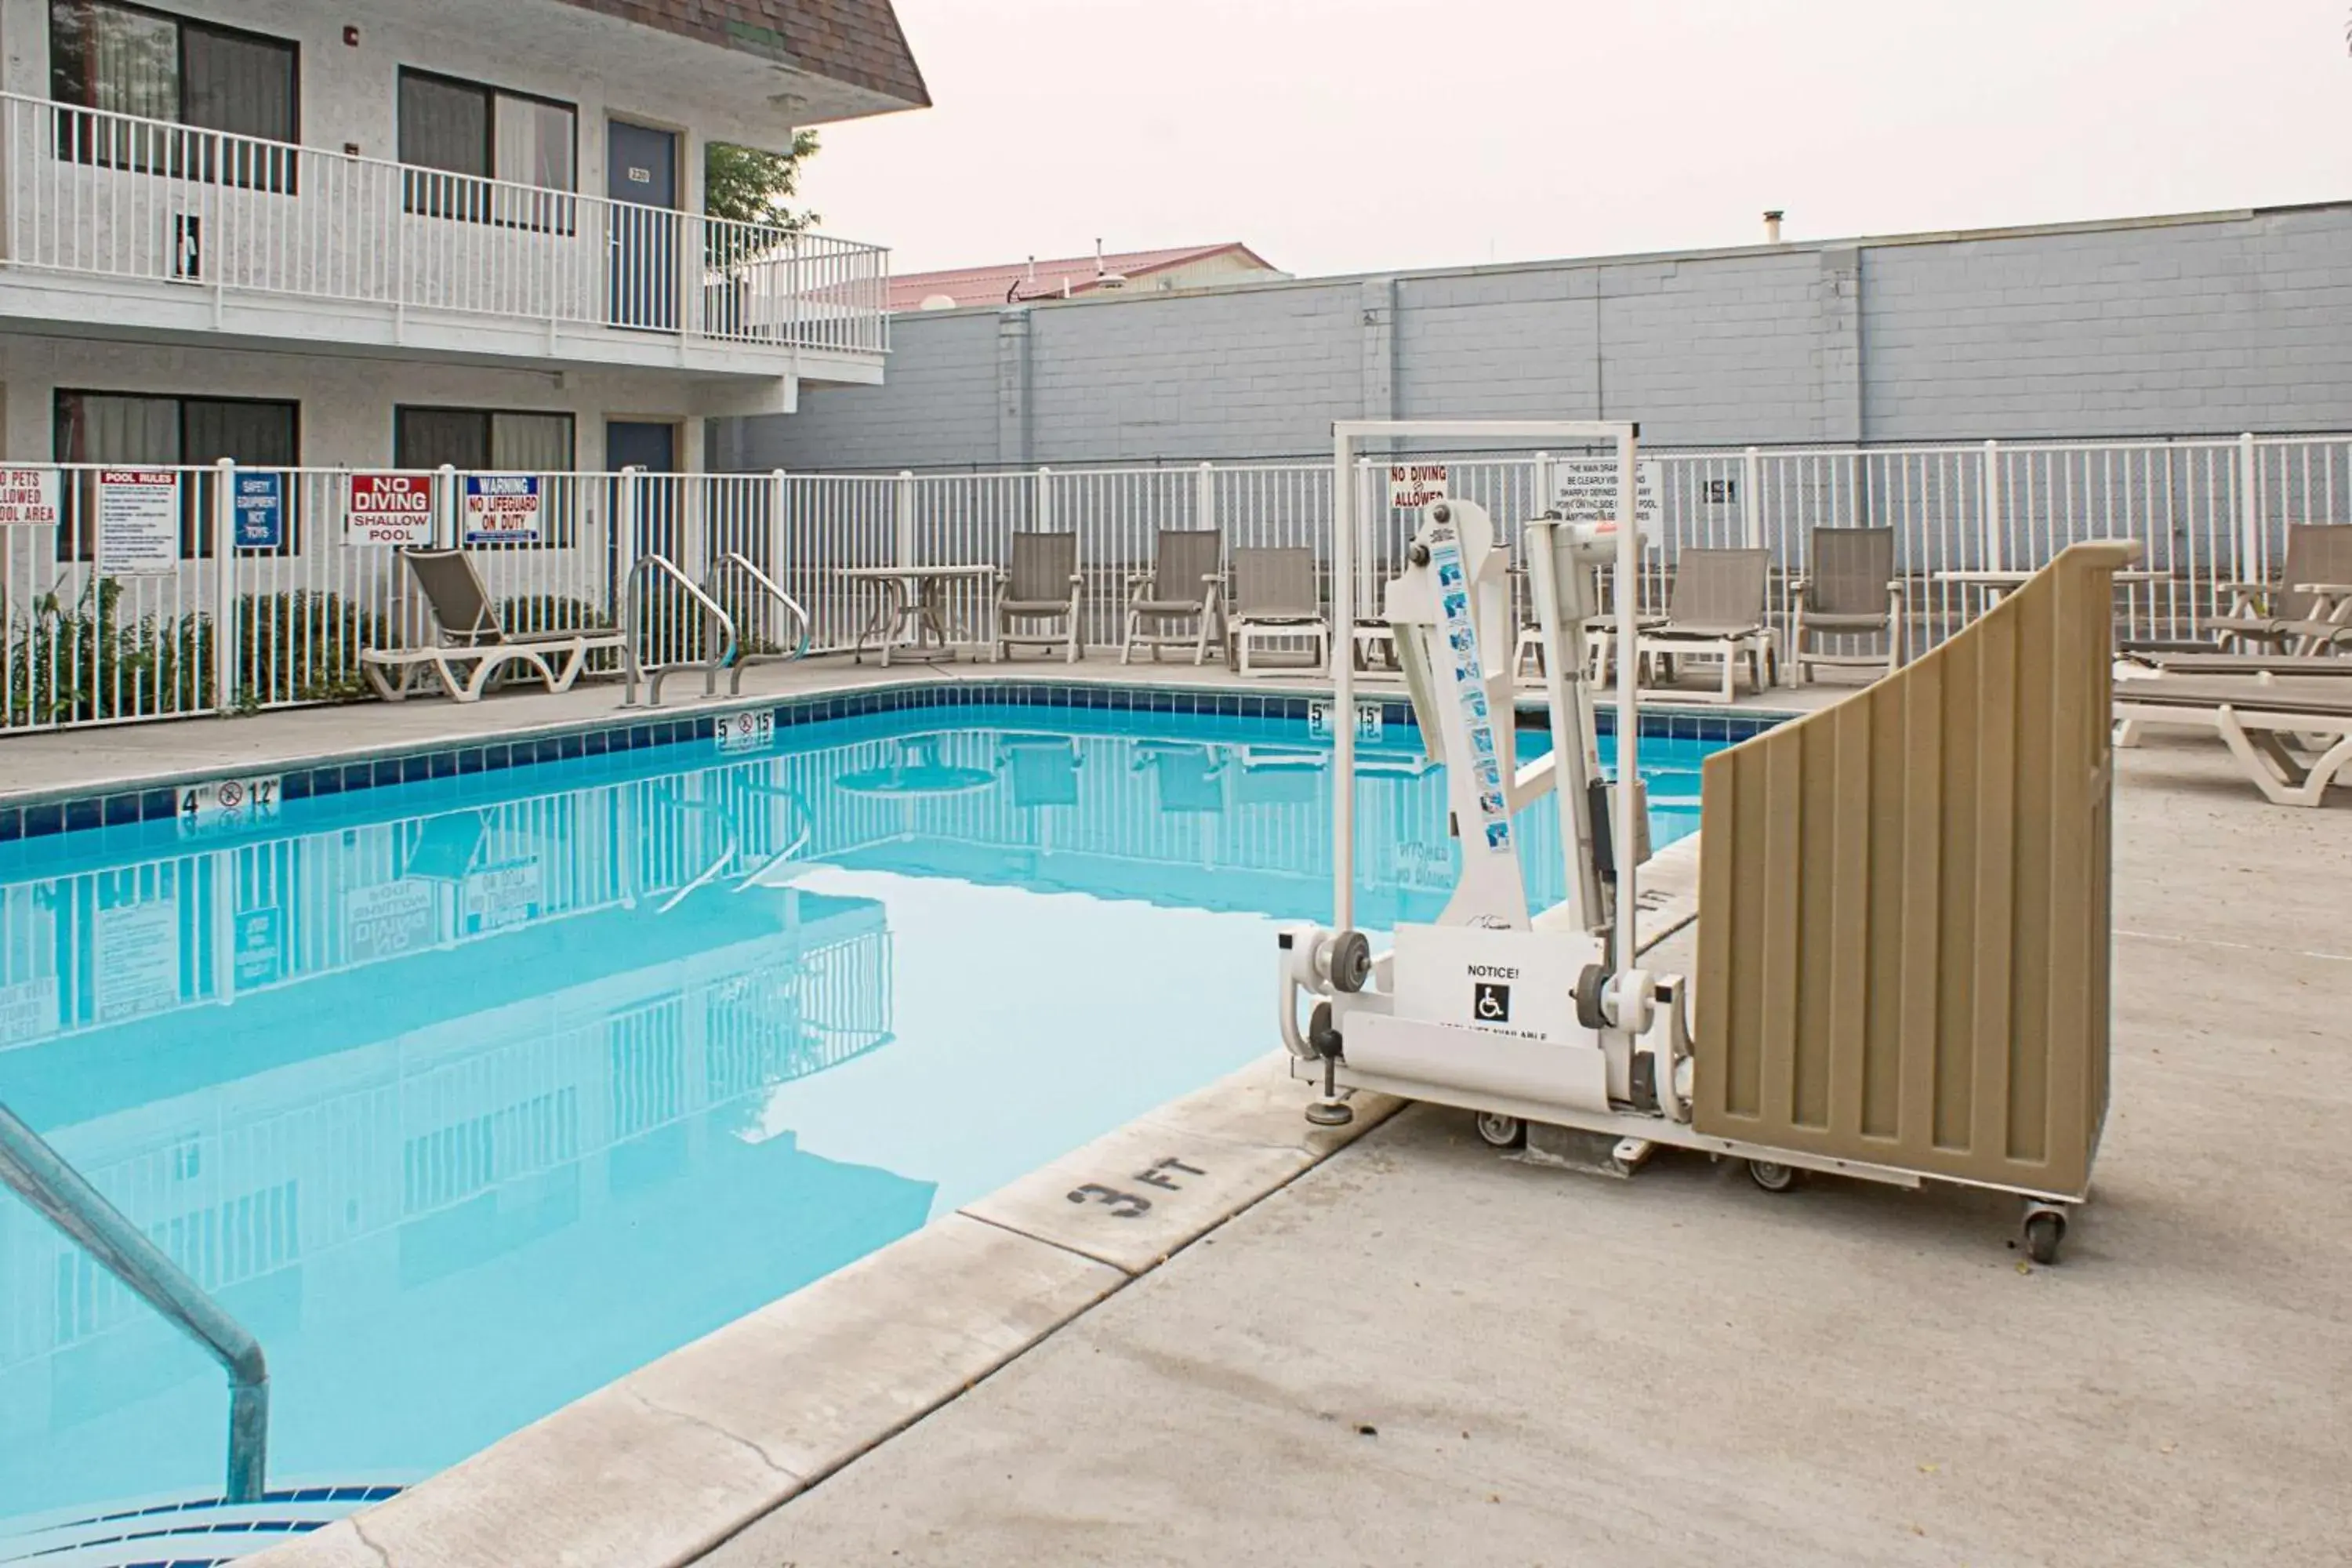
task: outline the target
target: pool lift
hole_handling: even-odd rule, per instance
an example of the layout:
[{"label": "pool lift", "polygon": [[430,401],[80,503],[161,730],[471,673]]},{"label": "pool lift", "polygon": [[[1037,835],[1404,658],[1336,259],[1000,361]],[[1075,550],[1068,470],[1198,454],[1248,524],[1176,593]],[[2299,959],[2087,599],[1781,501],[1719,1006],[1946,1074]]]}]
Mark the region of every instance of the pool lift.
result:
[{"label": "pool lift", "polygon": [[[1488,513],[1474,501],[1447,498],[1422,509],[1402,574],[1386,586],[1384,612],[1429,759],[1445,763],[1452,828],[1461,841],[1461,868],[1451,898],[1433,923],[1400,922],[1386,953],[1352,928],[1354,746],[1349,725],[1335,726],[1335,928],[1295,927],[1281,932],[1281,1029],[1297,1076],[1321,1080],[1309,1119],[1334,1125],[1352,1118],[1345,1095],[1362,1088],[1476,1110],[1490,1142],[1513,1143],[1530,1122],[1614,1135],[1611,1160],[1628,1170],[1690,1118],[1690,1048],[1684,976],[1649,974],[1637,962],[1635,868],[1646,852],[1645,813],[1638,783],[1612,784],[1600,768],[1587,627],[1602,615],[1597,572],[1613,563],[1620,582],[1634,582],[1641,545],[1636,529],[1547,513],[1526,522],[1526,553],[1549,700],[1550,752],[1521,764],[1516,749],[1514,652],[1506,555]],[[1339,473],[1350,471],[1356,441],[1370,437],[1521,437],[1611,445],[1618,465],[1617,518],[1633,515],[1636,427],[1626,423],[1432,425],[1351,422],[1337,426]],[[1558,805],[1567,898],[1549,909],[1531,910],[1512,816],[1549,794]],[[1619,660],[1616,728],[1620,778],[1639,781],[1633,660]],[[1339,624],[1351,624],[1354,521],[1342,517],[1335,562]],[[1349,660],[1334,659],[1339,712],[1353,710]],[[1629,594],[1617,604],[1619,647],[1633,647],[1634,605]]]}]

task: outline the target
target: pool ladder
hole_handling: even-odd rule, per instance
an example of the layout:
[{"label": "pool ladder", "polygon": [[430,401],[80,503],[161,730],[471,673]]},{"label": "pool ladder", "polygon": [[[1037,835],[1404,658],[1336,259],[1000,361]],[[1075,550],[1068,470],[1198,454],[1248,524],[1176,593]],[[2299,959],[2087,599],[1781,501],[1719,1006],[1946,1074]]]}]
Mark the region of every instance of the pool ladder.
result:
[{"label": "pool ladder", "polygon": [[[740,695],[742,671],[752,663],[799,658],[806,654],[811,641],[811,621],[806,610],[759,566],[739,552],[729,551],[717,558],[702,584],[697,584],[667,556],[656,553],[640,557],[632,566],[623,590],[625,693],[623,707],[637,707],[640,686],[645,689],[644,707],[659,706],[662,680],[670,670],[699,663],[704,670],[704,697],[715,697],[719,671],[729,671],[729,695]],[[700,611],[707,658],[646,658],[646,619],[653,584],[666,583],[672,593]],[[791,651],[744,652],[736,621],[721,601],[720,591],[730,576],[741,579],[751,592],[782,607],[798,631]],[[667,617],[656,631],[667,639],[677,636],[677,623]]]},{"label": "pool ladder", "polygon": [[225,1500],[232,1505],[257,1502],[264,1495],[268,1420],[268,1375],[264,1353],[257,1340],[47,1142],[4,1106],[0,1106],[0,1181],[15,1191],[128,1289],[202,1344],[227,1371],[231,1393]]}]

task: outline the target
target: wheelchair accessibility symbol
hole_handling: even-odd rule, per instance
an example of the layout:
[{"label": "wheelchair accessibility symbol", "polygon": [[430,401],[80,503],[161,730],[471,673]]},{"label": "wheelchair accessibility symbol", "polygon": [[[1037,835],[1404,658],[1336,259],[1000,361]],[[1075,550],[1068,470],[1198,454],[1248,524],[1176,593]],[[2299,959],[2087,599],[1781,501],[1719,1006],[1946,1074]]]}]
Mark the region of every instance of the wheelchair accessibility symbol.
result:
[{"label": "wheelchair accessibility symbol", "polygon": [[1509,1021],[1509,985],[1491,983],[1475,983],[1474,998],[1474,1017],[1480,1023],[1500,1023]]}]

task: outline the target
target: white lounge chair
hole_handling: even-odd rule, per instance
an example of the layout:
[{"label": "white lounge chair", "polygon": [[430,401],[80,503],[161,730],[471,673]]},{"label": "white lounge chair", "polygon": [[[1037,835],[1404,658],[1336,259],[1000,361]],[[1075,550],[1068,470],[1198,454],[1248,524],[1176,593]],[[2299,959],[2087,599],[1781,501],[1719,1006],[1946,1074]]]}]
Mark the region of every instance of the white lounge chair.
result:
[{"label": "white lounge chair", "polygon": [[1766,550],[1689,548],[1678,554],[1666,618],[1640,631],[1636,656],[1643,663],[1656,663],[1662,679],[1671,682],[1676,658],[1706,658],[1721,661],[1722,676],[1719,690],[1706,692],[1706,700],[1728,703],[1736,697],[1737,668],[1745,662],[1758,693],[1776,680],[1776,652],[1765,613],[1770,554]]},{"label": "white lounge chair", "polygon": [[2142,725],[2202,728],[2218,733],[2255,785],[2274,804],[2309,807],[2322,805],[2329,786],[2352,762],[2352,685],[2336,677],[2158,677],[2116,680],[2113,701],[2120,745],[2134,744]]},{"label": "white lounge chair", "polygon": [[1232,553],[1234,586],[1229,639],[1233,646],[1232,668],[1244,675],[1252,673],[1251,647],[1257,640],[1306,638],[1314,647],[1313,668],[1319,669],[1328,666],[1331,632],[1322,610],[1313,551],[1303,547],[1239,548]]},{"label": "white lounge chair", "polygon": [[[1152,571],[1131,575],[1120,659],[1124,665],[1137,647],[1148,647],[1155,663],[1163,647],[1192,647],[1195,666],[1202,664],[1212,646],[1223,646],[1217,624],[1223,611],[1223,538],[1215,530],[1160,531]],[[1190,623],[1193,629],[1190,637],[1169,629]]]},{"label": "white lounge chair", "polygon": [[373,689],[386,701],[403,701],[430,676],[450,698],[462,702],[477,701],[493,680],[520,666],[536,675],[553,694],[568,690],[586,667],[590,655],[600,650],[620,650],[625,639],[615,630],[561,630],[512,634],[502,627],[494,605],[468,557],[460,550],[403,550],[402,557],[426,600],[436,624],[436,643],[423,647],[362,650],[361,669]]},{"label": "white lounge chair", "polygon": [[[1077,662],[1084,651],[1081,603],[1084,578],[1078,564],[1076,534],[1066,532],[1022,532],[1012,535],[1010,564],[998,574],[993,602],[992,641],[996,660],[1005,659],[1013,647],[1061,647],[1068,663]],[[1016,629],[1016,623],[1028,623],[1041,629],[1025,632]]]}]

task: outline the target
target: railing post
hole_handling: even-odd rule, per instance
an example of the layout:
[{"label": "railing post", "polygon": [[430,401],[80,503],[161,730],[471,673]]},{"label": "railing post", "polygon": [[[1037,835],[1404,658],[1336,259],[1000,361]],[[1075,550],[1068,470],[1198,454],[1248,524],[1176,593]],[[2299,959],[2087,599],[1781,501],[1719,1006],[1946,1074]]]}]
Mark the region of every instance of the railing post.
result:
[{"label": "railing post", "polygon": [[894,564],[907,566],[916,565],[916,497],[915,479],[911,470],[900,470],[894,489]]},{"label": "railing post", "polygon": [[1195,528],[1213,530],[1215,526],[1213,464],[1204,460],[1198,467],[1196,483],[1195,511]]},{"label": "railing post", "polygon": [[457,475],[454,465],[444,464],[438,471],[439,505],[436,508],[435,525],[438,544],[443,548],[460,548],[463,535],[459,524],[460,506],[457,494]]},{"label": "railing post", "polygon": [[224,715],[233,710],[237,701],[236,680],[239,661],[238,599],[235,579],[236,553],[236,465],[233,459],[222,458],[215,465],[213,523],[215,581],[213,637],[213,677],[216,710]]},{"label": "railing post", "polygon": [[2002,515],[1999,442],[1989,438],[1984,445],[1982,488],[1984,498],[1984,526],[1983,545],[1986,571],[2003,571]]},{"label": "railing post", "polygon": [[2248,583],[2265,581],[2262,518],[2257,491],[2258,455],[2254,434],[2246,431],[2239,438],[2240,534],[2238,547],[2240,557],[2234,580]]},{"label": "railing post", "polygon": [[1744,542],[1745,548],[1755,549],[1763,547],[1763,531],[1760,501],[1760,452],[1757,447],[1749,446],[1743,451],[1740,484]]}]

